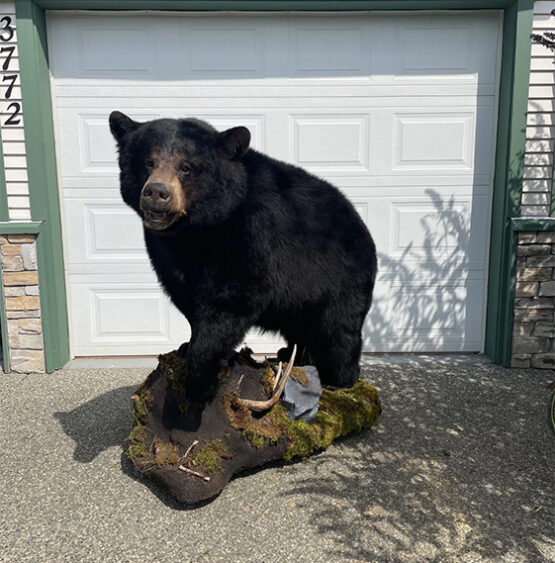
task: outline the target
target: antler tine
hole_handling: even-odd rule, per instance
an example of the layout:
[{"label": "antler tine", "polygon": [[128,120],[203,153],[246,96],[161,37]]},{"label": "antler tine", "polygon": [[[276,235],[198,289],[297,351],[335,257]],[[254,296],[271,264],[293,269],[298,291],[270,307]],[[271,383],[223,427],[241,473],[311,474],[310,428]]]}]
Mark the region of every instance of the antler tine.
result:
[{"label": "antler tine", "polygon": [[282,363],[280,360],[278,367],[273,385],[273,387],[272,391],[274,391],[276,388],[280,379],[282,370]]},{"label": "antler tine", "polygon": [[284,390],[287,379],[288,379],[293,367],[296,354],[297,347],[295,344],[290,359],[284,374],[279,381],[279,385],[275,388],[271,398],[265,401],[257,401],[244,399],[240,399],[241,402],[252,411],[259,412],[269,409],[278,402]]}]

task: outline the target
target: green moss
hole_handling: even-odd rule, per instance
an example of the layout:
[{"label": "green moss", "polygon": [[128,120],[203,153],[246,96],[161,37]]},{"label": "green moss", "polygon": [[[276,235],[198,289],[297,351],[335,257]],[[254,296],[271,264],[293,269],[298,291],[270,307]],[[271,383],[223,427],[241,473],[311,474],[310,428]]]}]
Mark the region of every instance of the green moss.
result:
[{"label": "green moss", "polygon": [[269,398],[272,394],[274,386],[275,374],[271,366],[270,365],[266,365],[261,381],[263,385],[266,394]]},{"label": "green moss", "polygon": [[153,399],[152,395],[150,391],[147,387],[143,385],[137,391],[132,397],[133,401],[133,413],[137,421],[143,423],[145,422],[149,411],[153,405]]},{"label": "green moss", "polygon": [[222,440],[218,439],[205,445],[201,450],[199,450],[195,456],[191,458],[194,463],[202,465],[208,471],[222,471],[221,459],[228,459],[232,457]]},{"label": "green moss", "polygon": [[159,438],[155,438],[153,444],[153,463],[159,468],[167,467],[169,465],[176,465],[179,460],[179,451],[177,445],[171,442],[165,442]]},{"label": "green moss", "polygon": [[145,456],[147,450],[146,441],[148,433],[146,427],[141,424],[136,423],[133,427],[131,432],[127,439],[127,455],[131,460],[135,460],[136,458]]},{"label": "green moss", "polygon": [[305,456],[315,451],[327,448],[336,438],[371,426],[376,423],[381,413],[380,403],[376,389],[361,379],[352,388],[333,391],[324,389],[320,401],[319,411],[315,419],[310,423],[300,420],[290,420],[284,407],[280,404],[274,406],[268,416],[285,433],[291,444],[285,456],[285,460],[298,456]]},{"label": "green moss", "polygon": [[185,360],[173,352],[166,354],[159,355],[159,365],[160,369],[168,371],[170,379],[173,389],[184,397],[186,396],[185,387],[185,381],[187,377],[187,365]]},{"label": "green moss", "polygon": [[283,430],[267,416],[259,419],[252,418],[244,429],[243,434],[244,436],[254,447],[259,448],[269,445],[272,443],[276,443],[283,434]]},{"label": "green moss", "polygon": [[185,383],[187,376],[187,365],[185,360],[177,355],[175,352],[170,352],[159,356],[159,369],[168,373],[169,378],[172,389],[179,395],[179,403],[178,408],[181,413],[184,414],[189,410],[190,404],[187,398]]},{"label": "green moss", "polygon": [[258,448],[263,447],[277,441],[282,434],[281,429],[276,426],[268,417],[256,418],[252,417],[250,409],[241,402],[238,396],[234,393],[226,393],[223,397],[225,411],[231,426],[236,429],[243,431],[243,435],[253,446]]},{"label": "green moss", "polygon": [[367,382],[360,380],[351,388],[332,391],[324,389],[320,399],[319,410],[314,420],[310,422],[289,419],[286,408],[279,402],[264,417],[254,418],[251,412],[234,393],[224,394],[224,409],[232,427],[243,431],[243,435],[255,448],[261,448],[277,442],[283,435],[291,443],[284,459],[290,459],[297,456],[305,456],[315,451],[327,448],[336,438],[371,426],[377,422],[381,413],[381,408],[377,390]]},{"label": "green moss", "polygon": [[303,386],[303,387],[307,387],[308,385],[308,377],[304,369],[303,369],[299,367],[293,367],[290,374],[291,379],[297,382]]},{"label": "green moss", "polygon": [[223,395],[224,410],[232,427],[239,430],[245,429],[248,424],[251,417],[251,412],[240,400],[236,393],[227,393]]}]

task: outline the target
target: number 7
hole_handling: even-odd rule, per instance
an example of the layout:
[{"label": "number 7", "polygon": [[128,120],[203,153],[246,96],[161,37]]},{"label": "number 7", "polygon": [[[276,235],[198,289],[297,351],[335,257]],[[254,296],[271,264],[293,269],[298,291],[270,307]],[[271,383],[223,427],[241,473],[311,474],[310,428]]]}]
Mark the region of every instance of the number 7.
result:
[{"label": "number 7", "polygon": [[15,50],[15,46],[11,45],[13,46],[3,47],[0,49],[0,53],[6,52],[7,50],[8,54],[2,66],[2,70],[6,71],[8,68],[12,58]]},{"label": "number 7", "polygon": [[5,96],[6,99],[10,99],[15,83],[17,79],[17,74],[12,74],[10,75],[4,75],[3,79],[2,80],[3,82],[10,81],[12,81],[11,82],[6,91]]}]

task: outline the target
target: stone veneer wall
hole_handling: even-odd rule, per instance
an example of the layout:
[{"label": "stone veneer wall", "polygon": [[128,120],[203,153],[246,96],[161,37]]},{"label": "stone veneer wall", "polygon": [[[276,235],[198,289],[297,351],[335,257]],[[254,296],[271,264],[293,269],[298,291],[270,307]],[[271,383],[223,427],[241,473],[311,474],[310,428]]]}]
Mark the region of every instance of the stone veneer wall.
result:
[{"label": "stone veneer wall", "polygon": [[529,367],[555,369],[555,231],[539,231],[537,232],[518,232],[517,277],[515,299],[512,367]]},{"label": "stone veneer wall", "polygon": [[10,371],[22,373],[45,372],[44,345],[42,331],[42,323],[40,307],[35,237],[30,235],[14,235],[0,236],[0,259],[4,294]]}]

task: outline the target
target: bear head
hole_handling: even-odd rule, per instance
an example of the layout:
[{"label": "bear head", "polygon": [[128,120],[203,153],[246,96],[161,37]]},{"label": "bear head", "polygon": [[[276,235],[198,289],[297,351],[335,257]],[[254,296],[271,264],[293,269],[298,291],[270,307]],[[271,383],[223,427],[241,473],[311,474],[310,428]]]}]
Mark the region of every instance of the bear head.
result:
[{"label": "bear head", "polygon": [[110,129],[117,143],[119,157],[121,193],[124,201],[136,211],[142,219],[145,227],[157,234],[170,234],[185,226],[213,226],[226,220],[245,198],[247,189],[246,171],[241,159],[249,149],[250,133],[246,127],[236,127],[219,133],[209,124],[197,119],[160,119],[142,123],[137,122],[120,112],[114,110],[109,117]]}]

